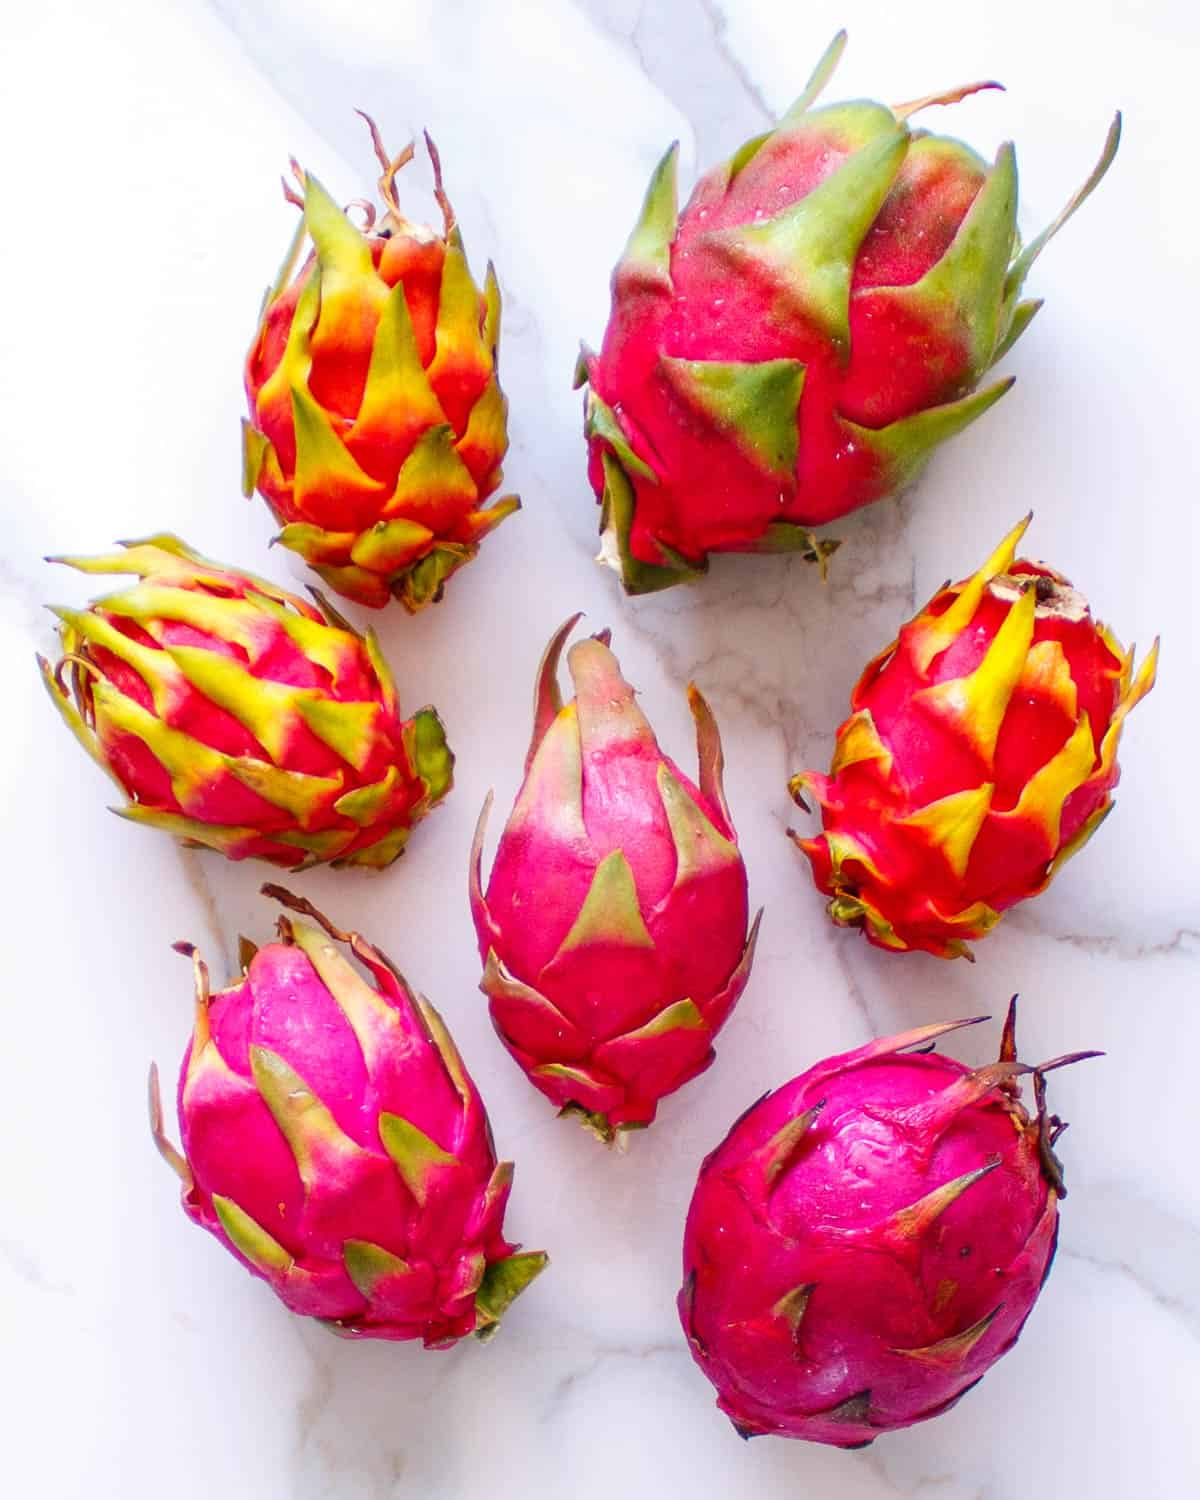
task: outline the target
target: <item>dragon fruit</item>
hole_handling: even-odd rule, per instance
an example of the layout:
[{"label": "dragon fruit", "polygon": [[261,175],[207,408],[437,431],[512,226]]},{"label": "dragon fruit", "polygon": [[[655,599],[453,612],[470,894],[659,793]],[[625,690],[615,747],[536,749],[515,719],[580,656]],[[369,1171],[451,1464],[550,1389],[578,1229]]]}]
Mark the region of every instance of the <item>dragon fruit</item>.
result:
[{"label": "dragon fruit", "polygon": [[1120,117],[1115,119],[1098,166],[1058,219],[1022,249],[1016,227],[1017,182],[1013,147],[1005,144],[991,167],[960,141],[910,128],[912,114],[997,85],[983,82],[892,108],[864,100],[813,110],[846,42],[840,33],[778,127],[748,142],[700,181],[681,216],[677,208],[675,145],[652,176],[639,221],[614,272],[612,311],[600,355],[584,350],[576,380],[590,385],[585,406],[591,483],[601,503],[602,560],[615,567],[630,594],[665,588],[703,572],[711,552],[767,553],[799,550],[822,562],[837,543],[816,540],[811,529],[903,488],[916,477],[933,449],[994,405],[1012,380],[975,388],[1026,329],[1041,303],[1021,298],[1027,275],[1044,246],[1102,178],[1118,148]]},{"label": "dragon fruit", "polygon": [[864,671],[851,697],[852,715],[840,726],[830,777],[802,771],[789,784],[800,807],[810,795],[820,806],[825,831],[813,838],[790,835],[809,858],[817,886],[832,897],[827,910],[837,925],[860,927],[872,944],[891,950],[922,950],[943,957],[970,956],[968,941],[986,936],[1012,904],[1043,891],[1062,864],[1084,845],[1111,810],[1120,772],[1116,757],[1125,718],[1155,684],[1157,641],[1134,676],[1134,650],[1126,652],[1062,575],[1039,563],[1013,560],[1028,516],[970,579],[943,588]]},{"label": "dragon fruit", "polygon": [[[1031,1069],[1016,1061],[1014,996],[998,1062],[974,1071],[928,1049],[936,1037],[972,1021],[927,1026],[827,1059],[751,1107],[703,1164],[687,1220],[679,1310],[694,1358],[718,1390],[718,1405],[744,1438],[769,1433],[848,1447],[864,1446],[880,1434],[947,1411],[1015,1343],[1050,1270],[1056,1244],[1063,1172],[1052,1148],[1065,1125],[1045,1109],[1045,1073],[1095,1053],[1074,1054]],[[1031,1118],[1020,1102],[1017,1077],[1032,1074],[1037,1115]]]},{"label": "dragon fruit", "polygon": [[[497,1163],[485,1108],[440,1016],[360,934],[341,932],[307,902],[274,885],[262,891],[320,926],[280,919],[279,940],[258,949],[243,943],[243,972],[231,986],[210,997],[207,969],[190,944],[177,945],[195,961],[196,1026],[179,1075],[178,1103],[182,1154],[165,1137],[156,1069],[150,1073],[151,1126],[158,1149],[181,1179],[183,1210],[271,1287],[291,1311],[320,1319],[345,1337],[422,1338],[426,1347],[445,1348],[468,1333],[490,1336],[506,1308],[547,1263],[541,1252],[521,1253],[504,1238],[502,1222],[513,1176],[512,1163]],[[334,946],[346,943],[371,982]]]},{"label": "dragon fruit", "polygon": [[64,655],[56,667],[38,658],[47,687],[67,726],[130,800],[120,816],[238,859],[254,857],[291,869],[326,862],[383,868],[402,852],[413,826],[451,787],[453,761],[438,714],[429,707],[402,721],[393,679],[371,632],[362,637],[318,595],[319,609],[257,577],[208,561],[168,534],[126,544],[115,556],[52,558],[89,574],[133,573],[139,581],[80,610],[57,608]]},{"label": "dragon fruit", "polygon": [[576,615],[551,640],[542,662],[535,694],[534,727],[524,782],[497,850],[485,898],[482,886],[482,846],[491,796],[481,813],[472,854],[470,893],[492,1019],[499,1036],[536,1088],[606,1141],[653,1121],[659,1100],[710,1066],[713,1041],[746,986],[752,964],[759,919],[747,935],[747,879],[722,786],[723,754],[715,719],[694,684],[688,689],[700,760],[697,786],[663,754],[609,646],[609,632],[575,643],[567,658],[577,697],[564,706],[557,684],[558,660]]},{"label": "dragon fruit", "polygon": [[[443,187],[437,151],[426,136],[445,231],[441,234],[402,215],[396,192],[396,174],[414,156],[411,146],[392,160],[368,117],[383,174],[378,184],[385,211],[377,224],[374,205],[364,204],[365,233],[352,222],[314,177],[295,168],[303,195],[284,189],[304,214],[281,272],[266,295],[245,372],[251,419],[243,424],[245,494],[260,491],[283,528],[277,540],[306,559],[334,590],[362,604],[380,608],[395,596],[411,612],[441,598],[446,579],[476,555],[481,539],[520,506],[514,495],[484,506],[501,481],[501,463],[507,447],[507,405],[496,376],[501,296],[490,264],[482,295],[472,279],[455,217]],[[294,280],[291,273],[307,235],[314,250]]]}]

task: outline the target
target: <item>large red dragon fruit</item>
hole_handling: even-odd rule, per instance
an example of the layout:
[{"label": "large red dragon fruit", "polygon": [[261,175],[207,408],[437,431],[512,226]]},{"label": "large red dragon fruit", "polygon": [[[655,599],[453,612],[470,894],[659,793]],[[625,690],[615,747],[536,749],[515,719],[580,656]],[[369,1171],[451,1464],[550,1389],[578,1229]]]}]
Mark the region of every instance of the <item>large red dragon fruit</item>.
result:
[{"label": "large red dragon fruit", "polygon": [[238,859],[254,857],[291,869],[326,862],[382,868],[401,854],[414,824],[450,790],[453,761],[440,720],[432,707],[402,721],[393,680],[371,631],[362,637],[318,595],[320,609],[260,578],[208,561],[171,535],[158,535],[109,556],[53,558],[89,574],[133,573],[140,581],[81,610],[58,608],[64,657],[55,668],[39,657],[47,689],[69,728],[130,799],[120,816]]},{"label": "large red dragon fruit", "polygon": [[1021,297],[1029,269],[1048,241],[1104,175],[1118,147],[1119,115],[1095,171],[1057,220],[1022,248],[1016,227],[1017,181],[1013,147],[1005,144],[991,167],[962,142],[910,128],[910,116],[931,105],[950,104],[990,84],[976,84],[892,108],[866,100],[812,109],[840,56],[844,33],[833,42],[803,93],[775,129],[750,141],[699,182],[681,216],[677,208],[675,146],[653,175],[640,218],[613,275],[613,309],[599,356],[585,350],[578,377],[590,383],[586,406],[591,482],[601,502],[602,559],[617,569],[631,594],[664,588],[705,570],[708,553],[804,551],[822,560],[835,544],[816,541],[810,529],[903,488],[916,477],[934,447],[964,428],[1009,389],[1010,379],[975,389],[1024,331],[1041,304]]},{"label": "large red dragon fruit", "polygon": [[577,697],[564,706],[556,680],[559,656],[577,615],[554,636],[540,666],[525,781],[497,849],[485,898],[481,885],[482,846],[490,796],[481,814],[472,855],[470,890],[492,1020],[501,1039],[535,1086],[566,1113],[577,1116],[604,1141],[653,1121],[659,1100],[704,1070],[713,1060],[712,1040],[742,993],[752,966],[758,920],[747,937],[747,879],[722,786],[723,759],[717,725],[695,685],[688,688],[700,760],[697,786],[663,754],[608,644],[608,632],[574,644],[567,658]]},{"label": "large red dragon fruit", "polygon": [[1133,674],[1134,650],[1126,652],[1065,578],[1039,562],[1013,561],[1028,516],[970,579],[944,587],[865,670],[851,697],[852,716],[839,728],[830,777],[805,771],[792,778],[789,789],[800,807],[810,795],[820,806],[825,830],[813,839],[790,834],[809,859],[818,888],[830,895],[829,914],[838,925],[860,927],[872,943],[890,950],[923,950],[942,957],[971,956],[966,942],[985,936],[1010,906],[1045,889],[1062,863],[1079,850],[1111,810],[1119,773],[1117,750],[1125,718],[1154,685],[1158,642]]},{"label": "large red dragon fruit", "polygon": [[[244,492],[260,491],[283,527],[278,541],[306,559],[334,590],[360,603],[380,608],[395,596],[412,612],[440,598],[447,578],[476,555],[480,539],[520,506],[514,495],[483,506],[502,479],[500,463],[507,448],[507,406],[496,376],[501,294],[490,264],[482,294],[471,277],[458,226],[442,185],[438,154],[426,136],[445,232],[409,221],[399,208],[395,175],[413,156],[412,146],[392,160],[368,119],[381,167],[382,218],[366,203],[366,232],[360,231],[312,175],[297,170],[303,197],[286,190],[303,215],[289,255],[265,299],[245,371],[251,419],[244,423]],[[314,249],[293,281],[293,266],[307,235]]]},{"label": "large red dragon fruit", "polygon": [[[446,1347],[465,1334],[489,1335],[506,1307],[547,1263],[542,1252],[520,1254],[504,1239],[502,1222],[513,1176],[512,1163],[497,1163],[484,1105],[437,1011],[412,991],[387,959],[356,933],[342,933],[307,902],[278,887],[265,885],[263,892],[319,924],[279,920],[279,940],[257,950],[243,943],[244,972],[231,986],[210,997],[207,970],[189,944],[178,945],[196,964],[196,1014],[193,1038],[183,1060],[177,1095],[183,1154],[165,1139],[156,1070],[151,1070],[151,1128],[160,1151],[182,1180],[184,1211],[270,1286],[291,1311],[323,1320],[343,1336],[423,1340],[427,1347]],[[370,981],[334,946],[346,943]]]},{"label": "large red dragon fruit", "polygon": [[[695,1359],[718,1390],[718,1405],[744,1438],[769,1433],[848,1447],[864,1446],[882,1432],[911,1425],[947,1410],[1015,1343],[1050,1269],[1056,1243],[1063,1174],[1052,1148],[1064,1124],[1045,1109],[1045,1072],[1095,1053],[1074,1054],[1031,1069],[1016,1061],[1013,1000],[998,1063],[973,1071],[927,1046],[965,1021],[925,1027],[825,1060],[750,1108],[702,1167],[687,1221],[679,1311]],[[1032,1073],[1037,1113],[1032,1119],[1019,1101],[1018,1075]]]}]

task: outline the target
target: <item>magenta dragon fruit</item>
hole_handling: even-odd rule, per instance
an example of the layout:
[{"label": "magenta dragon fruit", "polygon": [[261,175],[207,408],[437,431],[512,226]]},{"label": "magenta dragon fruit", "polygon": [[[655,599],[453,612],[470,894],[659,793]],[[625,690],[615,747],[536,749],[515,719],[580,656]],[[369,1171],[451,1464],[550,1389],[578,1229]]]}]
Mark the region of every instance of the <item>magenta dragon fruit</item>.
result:
[{"label": "magenta dragon fruit", "polygon": [[704,1070],[713,1060],[712,1040],[731,1012],[750,975],[758,923],[747,936],[747,878],[722,786],[723,755],[715,719],[694,685],[688,689],[700,760],[697,785],[663,754],[610,648],[608,632],[575,643],[567,658],[577,696],[564,706],[557,684],[558,660],[577,615],[554,636],[540,665],[526,778],[499,844],[485,898],[480,871],[488,802],[481,815],[472,857],[471,898],[493,1023],[506,1047],[542,1093],[605,1140],[653,1121],[659,1100]]},{"label": "magenta dragon fruit", "polygon": [[[319,923],[319,928],[281,917],[278,942],[243,950],[244,972],[230,987],[210,997],[206,967],[189,944],[178,948],[194,958],[197,987],[195,1029],[181,1069],[178,1098],[183,1154],[165,1138],[156,1069],[151,1072],[151,1124],[158,1149],[183,1181],[183,1210],[272,1288],[291,1311],[319,1318],[342,1336],[424,1340],[425,1347],[446,1348],[465,1334],[492,1334],[502,1313],[547,1262],[543,1253],[520,1253],[504,1239],[502,1222],[513,1174],[512,1163],[497,1163],[485,1108],[438,1013],[357,933],[341,933],[307,902],[274,885],[262,891]],[[340,953],[335,943],[346,943],[373,983]]]},{"label": "magenta dragon fruit", "polygon": [[[769,1433],[847,1447],[865,1446],[879,1434],[936,1416],[957,1402],[1016,1341],[1054,1260],[1063,1177],[1053,1146],[1064,1125],[1046,1110],[1044,1074],[1095,1053],[1079,1053],[1030,1068],[1016,1061],[1014,996],[998,1062],[974,1071],[929,1049],[935,1038],[971,1020],[928,1026],[827,1059],[751,1107],[702,1166],[686,1225],[680,1313],[693,1355],[718,1392],[718,1404],[744,1438]],[[1037,1112],[1031,1117],[1019,1100],[1018,1076],[1031,1075]]]}]

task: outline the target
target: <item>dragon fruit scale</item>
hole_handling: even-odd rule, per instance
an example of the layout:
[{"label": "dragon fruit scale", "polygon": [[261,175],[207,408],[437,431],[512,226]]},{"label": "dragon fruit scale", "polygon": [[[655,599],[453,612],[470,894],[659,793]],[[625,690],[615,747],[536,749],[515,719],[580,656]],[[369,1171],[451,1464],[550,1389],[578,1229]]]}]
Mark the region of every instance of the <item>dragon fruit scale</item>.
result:
[{"label": "dragon fruit scale", "polygon": [[712,1041],[747,985],[759,922],[747,933],[747,877],[722,787],[723,760],[718,730],[707,704],[693,685],[688,696],[697,731],[699,773],[696,785],[662,752],[609,646],[608,631],[574,644],[567,659],[577,696],[564,706],[557,684],[558,659],[578,615],[558,630],[543,658],[535,692],[534,728],[523,785],[498,846],[485,897],[482,881],[482,849],[490,795],[479,820],[471,862],[470,895],[484,971],[482,985],[498,1035],[535,1087],[606,1142],[654,1120],[659,1100],[704,1070],[713,1060]]},{"label": "dragon fruit scale", "polygon": [[[367,226],[361,231],[312,175],[295,168],[303,196],[284,188],[303,216],[285,263],[265,298],[244,376],[251,418],[243,423],[245,493],[258,489],[283,527],[277,540],[303,557],[335,591],[364,605],[381,608],[394,596],[411,612],[441,598],[446,579],[476,555],[481,539],[520,506],[515,495],[484,504],[502,480],[501,465],[507,446],[507,404],[496,375],[501,296],[490,264],[482,294],[472,278],[433,144],[426,135],[444,233],[408,220],[399,208],[396,174],[414,155],[411,146],[394,159],[386,152],[374,123],[365,115],[383,172],[378,185],[385,211],[377,223],[374,205],[362,204]],[[306,236],[313,251],[293,280],[292,271]]]},{"label": "dragon fruit scale", "polygon": [[799,550],[822,563],[837,543],[817,540],[811,529],[901,489],[917,476],[933,449],[987,410],[1011,386],[1011,379],[975,389],[1024,331],[1041,304],[1021,297],[1029,270],[1046,244],[1103,177],[1119,146],[1119,114],[1095,170],[1056,221],[1022,248],[1016,227],[1017,178],[1013,147],[1005,144],[991,167],[960,141],[911,128],[913,114],[997,85],[984,82],[891,108],[867,100],[812,108],[841,55],[845,34],[837,36],[801,96],[775,129],[748,142],[701,180],[679,214],[674,145],[653,174],[638,223],[613,274],[611,313],[600,354],[584,349],[576,381],[590,385],[584,408],[591,483],[601,503],[601,559],[617,569],[628,593],[651,592],[699,575],[713,552],[769,553]]},{"label": "dragon fruit scale", "polygon": [[[183,1210],[274,1290],[290,1311],[320,1319],[344,1336],[423,1340],[426,1347],[445,1348],[468,1333],[489,1337],[505,1309],[547,1263],[542,1252],[521,1253],[504,1239],[502,1222],[513,1176],[512,1163],[497,1162],[484,1105],[437,1011],[410,988],[388,960],[358,934],[341,932],[308,903],[277,886],[262,891],[318,925],[280,918],[277,941],[257,949],[243,940],[243,972],[229,987],[210,997],[207,969],[188,943],[177,947],[193,958],[196,978],[196,1025],[181,1068],[177,1100],[183,1153],[166,1139],[156,1069],[150,1077],[151,1128],[159,1150],[181,1179]],[[369,981],[336,945],[347,944]]]},{"label": "dragon fruit scale", "polygon": [[372,633],[361,636],[321,598],[314,605],[252,575],[211,562],[168,534],[128,543],[114,556],[53,558],[88,574],[133,573],[138,581],[79,610],[59,608],[63,655],[56,667],[39,657],[46,688],[68,727],[129,798],[120,816],[238,859],[253,857],[290,869],[323,862],[382,868],[402,853],[412,828],[450,790],[453,761],[437,712],[427,707],[403,721],[393,680]]},{"label": "dragon fruit scale", "polygon": [[1157,641],[1134,674],[1134,650],[1125,651],[1065,578],[1043,564],[1013,559],[1030,517],[1024,519],[971,578],[943,588],[864,671],[851,697],[852,715],[840,726],[830,776],[805,771],[792,778],[789,789],[800,807],[811,797],[820,807],[824,831],[810,839],[788,832],[810,861],[816,886],[831,897],[828,911],[835,924],[859,927],[873,944],[893,951],[922,950],[944,958],[971,957],[968,942],[985,936],[1014,903],[1043,891],[1062,864],[1084,845],[1111,810],[1119,774],[1117,752],[1125,718],[1155,684]]},{"label": "dragon fruit scale", "polygon": [[[718,1391],[718,1404],[744,1438],[770,1433],[849,1448],[937,1415],[956,1403],[1016,1341],[1052,1266],[1064,1185],[1054,1145],[1065,1125],[1045,1108],[1045,1073],[1096,1053],[1073,1054],[1030,1069],[1016,1059],[1014,996],[997,1063],[974,1070],[931,1050],[935,1038],[973,1020],[928,1026],[827,1059],[751,1106],[701,1168],[686,1225],[680,1314],[693,1356]],[[1032,1076],[1036,1113],[1031,1117],[1019,1100],[1019,1076]]]}]

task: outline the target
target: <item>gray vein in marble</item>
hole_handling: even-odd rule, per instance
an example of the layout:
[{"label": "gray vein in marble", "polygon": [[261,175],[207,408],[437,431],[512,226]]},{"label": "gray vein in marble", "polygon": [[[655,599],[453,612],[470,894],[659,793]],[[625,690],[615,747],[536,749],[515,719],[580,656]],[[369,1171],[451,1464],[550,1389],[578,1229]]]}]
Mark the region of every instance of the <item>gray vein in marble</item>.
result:
[{"label": "gray vein in marble", "polygon": [[924,1497],[934,1500],[950,1491],[955,1500],[989,1500],[990,1487],[984,1486],[969,1492],[956,1490],[961,1481],[952,1471],[917,1475],[911,1484],[902,1484],[889,1472],[887,1455],[875,1447],[860,1454],[860,1461],[875,1474],[891,1493],[905,1500],[920,1500]]},{"label": "gray vein in marble", "polygon": [[309,1360],[312,1378],[307,1388],[298,1400],[296,1407],[296,1419],[299,1432],[300,1447],[303,1447],[334,1396],[336,1388],[336,1379],[329,1360],[317,1353],[305,1338],[300,1341]]},{"label": "gray vein in marble", "polygon": [[1,559],[0,564],[0,599],[5,600],[5,611],[31,635],[39,640],[50,641],[53,629],[53,618],[46,610],[40,579],[36,581],[32,574],[27,575],[15,567],[11,559]]},{"label": "gray vein in marble", "polygon": [[1194,1267],[1200,1263],[1200,1224],[1178,1212],[1166,1209],[1144,1196],[1116,1184],[1090,1185],[1074,1193],[1065,1212],[1070,1240],[1059,1248],[1062,1255],[1104,1272],[1124,1275],[1166,1313],[1186,1327],[1193,1340],[1200,1342],[1200,1287],[1196,1283]]},{"label": "gray vein in marble", "polygon": [[648,79],[653,79],[653,68],[648,52],[644,45],[643,32],[650,0],[642,0],[632,27],[629,33],[629,42],[635,53],[642,71]]},{"label": "gray vein in marble", "polygon": [[[375,1439],[355,1443],[344,1413],[334,1412],[341,1382],[333,1358],[338,1351],[319,1352],[306,1336],[299,1339],[310,1362],[311,1380],[296,1404],[296,1466],[293,1492],[298,1500],[332,1500],[343,1491],[344,1478],[350,1477],[365,1484],[371,1500],[388,1500],[403,1475],[407,1460],[403,1449],[389,1447]],[[327,1419],[334,1424],[334,1437],[323,1435],[320,1429]],[[328,1338],[335,1337],[320,1330]]]},{"label": "gray vein in marble", "polygon": [[1064,1259],[1085,1264],[1102,1273],[1123,1276],[1144,1295],[1181,1326],[1186,1328],[1191,1338],[1200,1345],[1200,1319],[1195,1308],[1182,1299],[1167,1295],[1148,1281],[1142,1273],[1126,1261],[1091,1255],[1061,1246],[1058,1253]]},{"label": "gray vein in marble", "polygon": [[[292,1500],[336,1500],[348,1493],[374,1500],[390,1500],[410,1469],[410,1457],[419,1463],[418,1451],[401,1446],[399,1441],[420,1445],[427,1421],[422,1415],[403,1423],[389,1416],[390,1404],[386,1371],[399,1352],[394,1345],[346,1342],[320,1327],[299,1325],[292,1329],[309,1367],[309,1379],[295,1406],[295,1435]],[[418,1392],[408,1387],[408,1400],[434,1412],[446,1386],[453,1389],[456,1373],[461,1371],[461,1355],[479,1352],[466,1345],[434,1357],[415,1348],[406,1352],[419,1363],[422,1378]]]},{"label": "gray vein in marble", "polygon": [[835,962],[843,977],[849,997],[865,1028],[865,1040],[887,1034],[890,1028],[874,1015],[865,991],[854,969],[853,958],[859,946],[858,933],[846,934],[827,921],[824,925],[824,931],[833,938],[830,945]]},{"label": "gray vein in marble", "polygon": [[76,1294],[76,1287],[68,1282],[52,1280],[47,1276],[34,1253],[28,1246],[15,1239],[3,1238],[0,1242],[0,1260],[7,1264],[15,1275],[35,1290],[55,1295],[72,1296]]},{"label": "gray vein in marble", "polygon": [[1121,934],[1107,934],[1057,933],[1042,926],[1031,912],[1022,910],[1009,918],[1012,924],[1032,936],[1072,947],[1085,954],[1110,957],[1125,961],[1154,957],[1165,958],[1179,958],[1190,961],[1200,958],[1200,929],[1189,927],[1178,928],[1169,937],[1151,942],[1138,943]]},{"label": "gray vein in marble", "polygon": [[594,25],[630,50],[644,78],[690,122],[700,163],[706,164],[728,154],[740,141],[773,121],[774,117],[750,75],[725,42],[726,20],[717,6],[706,0],[674,5],[666,0],[642,0],[635,8],[625,0],[577,0]]},{"label": "gray vein in marble", "polygon": [[201,851],[176,846],[185,880],[199,907],[206,927],[210,969],[216,968],[211,955],[219,954],[221,958],[220,973],[233,974],[239,971],[235,956],[219,914],[215,897],[202,861],[214,857]]},{"label": "gray vein in marble", "polygon": [[745,94],[754,104],[766,124],[773,125],[776,118],[760,89],[728,42],[726,17],[714,0],[697,0],[700,7],[709,24],[715,48],[737,80]]},{"label": "gray vein in marble", "polygon": [[544,1400],[541,1421],[544,1425],[554,1420],[560,1407],[572,1397],[577,1388],[609,1363],[619,1360],[640,1362],[659,1357],[689,1359],[688,1351],[680,1342],[673,1340],[669,1342],[659,1342],[639,1347],[622,1345],[605,1346],[597,1345],[586,1363],[571,1370],[556,1380]]},{"label": "gray vein in marble", "polygon": [[[30,638],[35,648],[53,662],[59,657],[57,622],[48,609],[46,601],[47,579],[42,572],[25,571],[17,563],[24,560],[24,554],[19,553],[0,560],[0,613],[7,622]],[[46,572],[43,559],[30,559]],[[30,671],[36,671],[35,664],[30,660]]]}]

